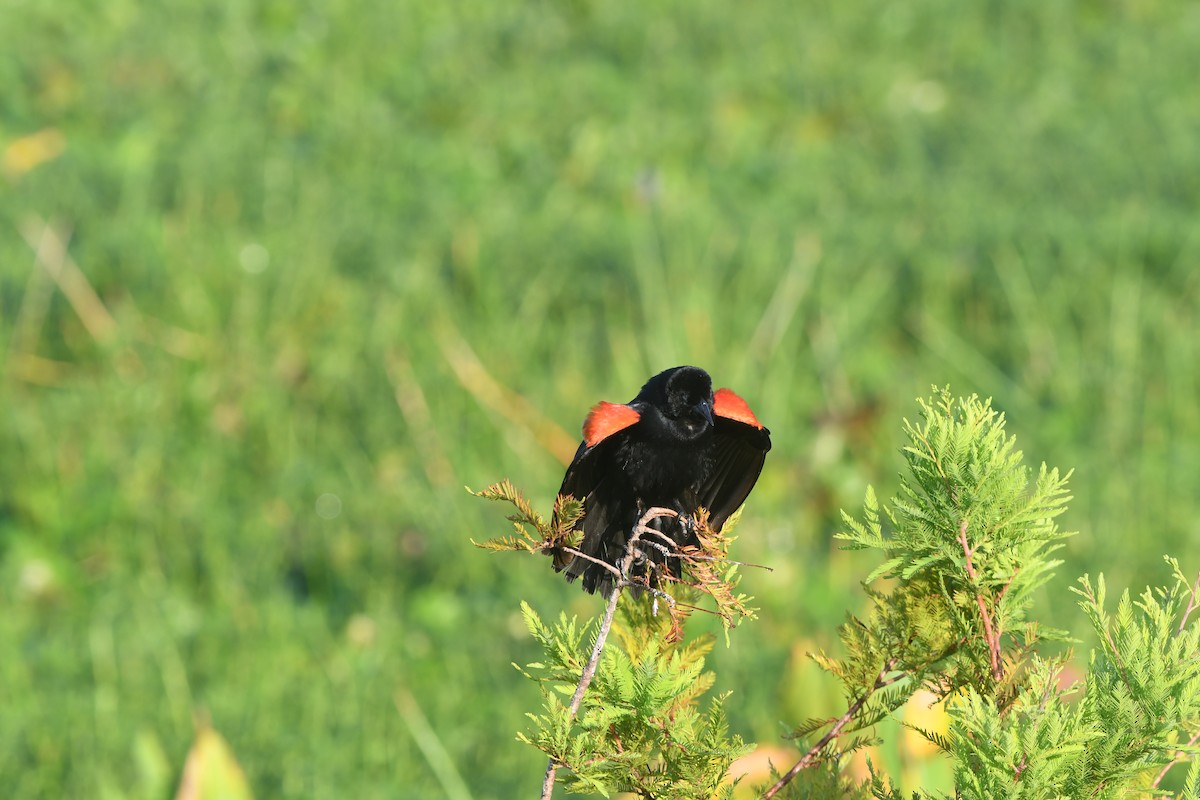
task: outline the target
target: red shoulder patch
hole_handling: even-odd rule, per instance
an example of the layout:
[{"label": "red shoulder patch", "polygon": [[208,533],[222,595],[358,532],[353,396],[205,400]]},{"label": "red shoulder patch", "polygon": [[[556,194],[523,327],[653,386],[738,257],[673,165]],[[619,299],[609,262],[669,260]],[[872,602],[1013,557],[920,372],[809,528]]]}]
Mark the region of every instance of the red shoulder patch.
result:
[{"label": "red shoulder patch", "polygon": [[638,411],[626,405],[612,403],[604,401],[593,407],[585,421],[583,427],[584,440],[590,448],[611,435],[631,426],[640,420],[640,415]]},{"label": "red shoulder patch", "polygon": [[714,393],[714,414],[729,419],[749,425],[759,429],[763,428],[746,402],[729,388],[721,388]]}]

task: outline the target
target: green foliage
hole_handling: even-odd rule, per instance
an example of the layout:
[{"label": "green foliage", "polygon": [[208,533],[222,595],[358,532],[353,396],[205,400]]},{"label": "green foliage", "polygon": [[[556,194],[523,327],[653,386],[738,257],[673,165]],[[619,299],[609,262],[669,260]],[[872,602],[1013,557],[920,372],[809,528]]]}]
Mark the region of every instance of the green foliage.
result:
[{"label": "green foliage", "polygon": [[[1053,521],[1065,510],[1067,477],[1043,464],[1034,478],[1004,428],[1005,418],[975,396],[956,399],[944,388],[920,403],[922,423],[905,422],[907,472],[891,505],[881,507],[868,489],[862,522],[845,514],[847,549],[880,551],[885,561],[864,580],[870,613],[850,617],[839,629],[843,655],[813,654],[814,661],[842,684],[847,708],[839,717],[810,719],[790,734],[807,751],[762,797],[901,799],[901,789],[873,766],[867,780],[852,780],[844,769],[852,753],[878,743],[875,728],[925,687],[943,705],[948,725],[944,733],[918,729],[952,764],[956,798],[966,800],[1086,800],[1157,792],[1168,767],[1200,753],[1200,626],[1194,613],[1200,605],[1200,578],[1191,585],[1173,559],[1174,586],[1145,593],[1135,603],[1125,592],[1113,617],[1105,610],[1105,580],[1082,578],[1076,593],[1099,642],[1080,687],[1063,679],[1069,656],[1042,656],[1040,646],[1047,638],[1029,614],[1031,592],[1048,581],[1057,562],[1050,556],[1065,536]],[[702,714],[698,699],[715,681],[704,668],[711,637],[681,643],[681,616],[656,615],[653,601],[619,596],[624,620],[616,630],[621,647],[604,649],[593,684],[587,686],[588,656],[603,644],[565,613],[552,629],[525,603],[523,615],[544,656],[522,672],[541,685],[545,706],[520,738],[569,771],[568,789],[580,793],[630,791],[645,797],[728,798],[734,787],[725,780],[733,759],[751,749],[728,731],[722,694]],[[1192,763],[1180,797],[1194,798],[1199,773]],[[493,494],[523,508],[518,492],[503,483]],[[587,687],[579,715],[561,699]],[[913,797],[939,798],[935,790],[917,789]],[[540,520],[526,504],[521,518]]]},{"label": "green foliage", "polygon": [[[736,592],[737,564],[728,560],[732,523],[720,535],[708,528],[706,512],[689,522],[697,530],[697,544],[674,549],[682,573],[662,582],[671,592],[645,584],[630,571],[645,556],[642,547],[665,548],[662,536],[648,543],[644,539],[657,535],[648,522],[670,511],[650,508],[630,533],[623,558],[611,567],[617,574],[604,618],[588,641],[590,630],[562,614],[556,627],[546,626],[528,603],[522,603],[524,622],[543,651],[543,661],[528,664],[522,673],[541,685],[545,701],[543,714],[529,714],[534,729],[517,737],[550,757],[544,793],[552,792],[558,769],[569,770],[568,789],[575,792],[633,791],[645,797],[730,798],[734,784],[727,778],[732,761],[749,750],[740,737],[730,735],[723,707],[725,696],[713,697],[704,713],[698,708],[699,697],[713,686],[713,674],[704,671],[704,656],[712,650],[711,634],[684,643],[684,622],[698,607],[693,603],[703,595],[712,598],[726,632],[739,619],[753,616],[746,596]],[[574,546],[570,527],[582,512],[582,504],[569,497],[557,497],[552,522],[548,523],[507,479],[474,494],[513,505],[518,513],[509,516],[517,534],[476,545],[494,551],[551,552],[555,547]],[[621,647],[604,649],[619,602],[624,622],[614,628]],[[559,695],[572,697],[566,704]]]},{"label": "green foliage", "polygon": [[583,515],[583,502],[569,496],[557,495],[550,523],[541,515],[510,481],[505,480],[473,493],[476,497],[512,504],[518,512],[507,517],[513,524],[515,535],[491,538],[481,543],[472,540],[472,544],[483,549],[498,551],[546,552],[560,546],[577,547],[582,531],[571,531],[572,525]]},{"label": "green foliage", "polygon": [[[799,773],[787,787],[785,797],[794,798],[837,798],[841,800],[867,800],[873,796],[873,788],[872,781],[857,781],[846,775],[838,759],[828,759],[819,762]],[[878,781],[878,791],[885,791],[885,783],[881,775]],[[771,780],[779,778],[778,770],[772,770]],[[873,767],[868,760],[868,765],[873,771]]]},{"label": "green foliage", "polygon": [[706,709],[700,708],[699,697],[712,686],[713,674],[704,671],[706,653],[712,648],[711,636],[680,645],[672,638],[670,623],[645,612],[650,600],[624,595],[621,600],[628,627],[616,629],[623,647],[606,649],[576,718],[561,699],[572,695],[592,648],[591,628],[563,615],[554,627],[547,626],[528,604],[521,605],[526,624],[541,647],[544,660],[527,665],[521,672],[541,685],[545,704],[542,713],[529,715],[533,728],[518,736],[570,770],[567,789],[577,793],[630,791],[640,796],[705,799],[730,797],[733,786],[726,780],[731,762],[749,749],[738,735],[730,735],[724,711],[725,695],[711,699]]},{"label": "green foliage", "polygon": [[[813,719],[793,733],[806,742],[823,733],[806,756],[811,764],[840,759],[868,741],[846,736],[871,728],[906,702],[914,689],[924,685],[943,701],[950,726],[946,734],[920,731],[954,763],[955,796],[964,800],[1117,798],[1158,788],[1165,766],[1200,753],[1194,743],[1200,730],[1200,627],[1192,616],[1200,602],[1200,577],[1191,585],[1171,558],[1175,581],[1170,590],[1146,591],[1136,603],[1124,594],[1112,619],[1106,613],[1103,577],[1094,589],[1086,575],[1075,590],[1101,644],[1091,657],[1080,698],[1072,698],[1078,687],[1062,684],[1066,657],[1042,658],[1035,649],[1045,635],[1028,616],[1030,592],[1047,581],[1058,562],[1048,556],[1064,536],[1053,520],[1066,509],[1066,478],[1043,464],[1033,481],[1000,415],[975,396],[955,401],[945,389],[920,404],[923,423],[904,423],[909,443],[903,450],[909,468],[896,499],[881,511],[890,524],[885,534],[875,493],[868,490],[862,522],[845,515],[848,548],[881,550],[886,560],[866,581],[888,580],[887,589],[867,588],[873,611],[864,619],[853,617],[839,629],[845,657],[813,656],[843,684],[848,700],[846,713],[834,720]],[[900,798],[900,791],[874,772],[869,785],[876,798]],[[820,793],[789,787],[792,797],[837,797],[837,792]],[[1182,797],[1195,797],[1196,769],[1193,763]]]},{"label": "green foliage", "polygon": [[1005,417],[975,396],[955,400],[946,388],[928,399],[919,399],[922,423],[903,422],[907,443],[902,450],[910,475],[901,478],[899,494],[885,511],[894,528],[886,542],[882,536],[872,494],[867,497],[868,528],[846,517],[852,533],[839,535],[853,549],[872,547],[887,550],[890,558],[871,575],[906,579],[935,570],[940,573],[964,574],[964,553],[960,538],[964,524],[974,552],[990,566],[968,589],[987,587],[996,591],[1007,586],[1011,594],[1035,587],[1045,580],[1045,574],[1021,577],[1014,565],[1037,555],[1061,536],[1052,520],[1065,510],[1067,477],[1042,465],[1034,486],[1029,485],[1030,476],[1014,437],[1005,436]]},{"label": "green foliage", "polygon": [[[1080,604],[1103,644],[1092,655],[1083,686],[1063,686],[1060,662],[1036,659],[1030,669],[1029,682],[1005,713],[971,688],[949,702],[952,723],[946,740],[939,742],[955,762],[958,795],[966,800],[1066,798],[1121,798],[1157,787],[1157,773],[1177,757],[1195,758],[1200,748],[1186,743],[1200,728],[1200,626],[1194,618],[1195,591],[1176,568],[1175,584],[1168,590],[1147,591],[1135,602],[1124,592],[1114,618],[1107,615],[1103,577],[1093,586],[1087,577],[1080,579]],[[1195,761],[1181,797],[1195,798]]]},{"label": "green foliage", "polygon": [[1046,581],[1057,562],[1047,558],[1063,535],[1052,520],[1066,508],[1065,477],[1043,465],[1033,483],[1012,438],[1005,435],[1003,416],[975,396],[955,400],[946,388],[919,402],[922,423],[905,422],[907,475],[901,477],[899,495],[881,511],[872,489],[868,489],[862,522],[843,514],[848,530],[838,535],[853,550],[881,550],[886,561],[868,575],[865,584],[887,580],[886,589],[867,587],[872,612],[864,618],[852,617],[838,629],[845,656],[837,658],[815,653],[816,662],[841,682],[848,701],[847,713],[836,719],[813,719],[795,729],[792,736],[810,743],[816,759],[839,756],[870,741],[860,738],[847,747],[838,739],[871,728],[902,706],[916,689],[925,685],[941,699],[967,687],[983,693],[1002,708],[1023,685],[1022,664],[1038,640],[1037,627],[1025,624],[1030,592]]}]

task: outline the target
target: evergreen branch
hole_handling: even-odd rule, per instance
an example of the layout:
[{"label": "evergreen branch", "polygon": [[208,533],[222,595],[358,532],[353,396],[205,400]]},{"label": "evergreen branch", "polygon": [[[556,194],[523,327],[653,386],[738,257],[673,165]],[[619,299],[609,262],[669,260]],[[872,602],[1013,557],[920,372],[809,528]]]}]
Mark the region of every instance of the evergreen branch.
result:
[{"label": "evergreen branch", "polygon": [[782,776],[763,794],[763,800],[770,800],[799,774],[804,770],[818,762],[821,753],[845,728],[863,708],[874,693],[906,677],[907,673],[903,672],[888,676],[899,660],[898,654],[887,661],[872,685],[849,706],[844,714],[836,720],[829,730]]},{"label": "evergreen branch", "polygon": [[[1098,629],[1102,634],[1113,662],[1117,668],[1124,683],[1131,693],[1136,693],[1136,687],[1131,681],[1119,649],[1113,637],[1109,626],[1104,616],[1103,605],[1103,600],[1098,597],[1085,577],[1083,595],[1095,608],[1097,616],[1096,621],[1100,622]],[[1100,588],[1103,595],[1103,575],[1099,575],[1099,581]]]},{"label": "evergreen branch", "polygon": [[[909,425],[906,419],[906,426],[913,439],[924,445],[925,451],[923,455],[929,458],[935,466],[937,473],[943,484],[948,496],[957,503],[957,492],[953,483],[943,466],[938,449],[933,446],[926,435],[916,428]],[[924,411],[928,412],[927,406]]]},{"label": "evergreen branch", "polygon": [[[597,637],[590,657],[582,673],[568,709],[568,721],[573,720],[577,713],[584,695],[594,676],[613,621],[619,597],[624,586],[617,584],[610,594],[604,617],[597,632]],[[559,763],[552,757],[548,763],[544,779],[541,796],[542,800],[548,800],[552,798],[556,775]]]},{"label": "evergreen branch", "polygon": [[472,545],[478,548],[498,552],[538,552],[540,547],[512,536],[500,536],[480,542],[473,539],[469,539]]},{"label": "evergreen branch", "polygon": [[[1104,610],[1105,584],[1081,578],[1080,603],[1099,636],[1085,678],[1067,687],[1061,674],[1070,654],[1048,660],[1037,656],[1037,642],[1066,635],[1045,629],[1029,616],[1033,590],[1046,582],[1059,562],[1048,557],[1064,536],[1053,520],[1066,508],[1065,477],[1043,465],[1034,481],[1004,427],[1004,417],[974,397],[956,403],[944,392],[922,406],[923,424],[906,424],[908,473],[891,505],[881,507],[869,489],[861,522],[843,514],[848,548],[880,550],[884,561],[865,581],[870,612],[848,618],[839,630],[845,657],[810,654],[819,667],[841,682],[844,714],[808,720],[788,737],[809,745],[785,774],[774,772],[762,800],[796,797],[901,800],[902,794],[872,769],[869,780],[849,776],[841,757],[875,740],[873,727],[897,710],[919,686],[934,692],[949,720],[944,734],[910,726],[935,745],[953,763],[954,797],[960,800],[1082,798],[1113,800],[1139,793],[1160,796],[1175,764],[1192,761],[1180,797],[1200,797],[1200,577],[1184,575],[1172,558],[1176,587],[1148,591],[1133,601],[1126,591],[1112,617]],[[719,696],[706,718],[696,712],[696,697],[713,687],[714,675],[702,671],[711,636],[681,645],[681,626],[702,591],[714,598],[719,615],[735,614],[747,599],[736,593],[736,563],[727,558],[730,538],[708,529],[705,512],[678,521],[691,544],[681,544],[651,519],[676,513],[652,508],[636,525],[615,563],[602,566],[613,581],[592,648],[585,643],[593,629],[565,616],[555,629],[542,624],[526,606],[526,621],[546,652],[545,662],[528,665],[544,694],[545,714],[532,715],[534,734],[517,736],[549,756],[542,800],[551,800],[557,776],[569,792],[686,800],[730,800],[729,765],[745,749],[740,738],[729,735]],[[509,485],[499,484],[485,495],[516,505],[515,532],[499,546],[537,551],[549,543],[593,563],[565,527],[581,506],[570,498],[558,498],[553,521],[539,519]],[[668,618],[649,602],[618,602],[627,586],[657,598],[680,594]],[[872,589],[868,584],[886,576],[890,584]]]},{"label": "evergreen branch", "polygon": [[[976,594],[976,600],[984,627],[985,637],[988,648],[992,675],[996,683],[1000,684],[1003,678],[1003,672],[1001,664],[1001,649],[1000,636],[998,628],[994,628],[991,616],[986,607],[982,592],[977,589]],[[973,564],[973,551],[967,539],[968,520],[964,518],[960,524],[958,540],[962,545],[965,557],[965,565],[968,576],[973,585],[977,585],[978,576]],[[1011,584],[1011,579],[1005,589]]]},{"label": "evergreen branch", "polygon": [[[1157,789],[1162,781],[1173,766],[1184,761],[1189,755],[1181,748],[1175,755],[1166,765],[1164,765],[1153,781],[1150,786],[1151,789]],[[1200,739],[1200,730],[1197,730],[1191,737],[1187,743],[1187,747],[1194,747]],[[1183,617],[1185,621],[1190,611],[1194,609],[1189,602],[1188,614],[1186,612]]]},{"label": "evergreen branch", "polygon": [[530,502],[507,478],[480,491],[474,491],[467,487],[467,491],[475,496],[512,505],[518,513],[506,517],[513,525],[516,536],[503,536],[480,542],[471,539],[473,546],[494,551],[521,551],[533,553],[550,553],[558,549],[566,550],[578,543],[581,533],[574,527],[583,514],[583,502],[570,495],[557,495],[554,503],[551,520],[547,520],[535,510]]},{"label": "evergreen branch", "polygon": [[[587,689],[595,676],[614,617],[619,598],[625,587],[633,585],[628,578],[638,551],[636,546],[642,535],[652,529],[647,525],[652,520],[666,516],[677,516],[677,512],[665,508],[655,507],[645,511],[626,545],[626,552],[618,574],[620,579],[615,583],[609,597],[604,617],[597,631],[597,637],[589,659],[584,668],[568,709],[567,718],[568,724],[576,717]],[[543,783],[541,798],[547,800],[552,798],[559,762],[552,757],[548,763]]]}]

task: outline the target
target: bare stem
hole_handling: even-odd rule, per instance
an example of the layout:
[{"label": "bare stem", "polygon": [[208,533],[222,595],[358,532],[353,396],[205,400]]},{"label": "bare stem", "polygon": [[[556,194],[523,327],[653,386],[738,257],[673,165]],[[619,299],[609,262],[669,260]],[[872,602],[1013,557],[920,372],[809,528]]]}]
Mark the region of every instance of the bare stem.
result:
[{"label": "bare stem", "polygon": [[[991,614],[988,610],[981,591],[976,591],[976,600],[984,627],[985,637],[989,652],[991,672],[995,681],[998,685],[1004,677],[1001,662],[1000,632],[994,627]],[[970,546],[967,538],[968,520],[963,519],[960,524],[958,541],[962,545],[965,557],[965,566],[968,576],[973,583],[977,583],[977,573],[973,564],[973,550]]]},{"label": "bare stem", "polygon": [[[676,512],[664,508],[657,507],[647,510],[640,519],[626,545],[626,551],[619,574],[620,578],[614,585],[609,595],[604,617],[597,631],[597,637],[589,659],[584,668],[569,707],[568,719],[573,720],[578,712],[587,689],[594,677],[614,618],[619,598],[625,587],[631,585],[628,576],[637,555],[637,544],[643,534],[652,529],[647,526],[651,520],[666,516],[677,516]],[[560,765],[553,757],[548,763],[542,788],[541,800],[552,799],[557,770]]]},{"label": "bare stem", "polygon": [[649,527],[645,532],[666,542],[670,549],[669,553],[662,550],[660,545],[650,544],[666,555],[676,557],[686,561],[697,562],[701,561],[708,562],[716,562],[756,568],[765,570],[773,573],[773,568],[763,565],[734,560],[726,557],[719,557],[703,555],[697,552],[691,552],[691,549],[683,549],[672,539],[664,533]]},{"label": "bare stem", "polygon": [[[1150,788],[1157,789],[1171,768],[1185,759],[1187,754],[1182,751],[1178,751],[1173,759],[1164,766],[1153,781]],[[1189,747],[1196,744],[1200,739],[1200,729],[1189,739],[1188,744]]]},{"label": "bare stem", "polygon": [[621,573],[616,567],[602,560],[589,555],[577,549],[566,546],[558,546],[558,549],[577,557],[581,558],[602,567],[612,573],[619,579],[621,578]]},{"label": "bare stem", "polygon": [[843,715],[836,720],[831,728],[763,795],[763,800],[770,800],[802,771],[816,763],[821,753],[827,745],[840,735],[843,729],[847,726],[875,692],[892,684],[905,677],[906,673],[902,672],[895,675],[889,676],[898,661],[898,656],[893,656],[884,666],[878,675],[873,685],[851,704]]},{"label": "bare stem", "polygon": [[[623,584],[618,584],[610,594],[604,616],[597,633],[597,637],[589,660],[585,666],[569,707],[569,719],[573,719],[577,713],[587,688],[594,677],[614,616],[620,594],[623,588]],[[543,784],[541,796],[542,800],[548,800],[552,797],[558,763],[552,757],[548,764]]]}]

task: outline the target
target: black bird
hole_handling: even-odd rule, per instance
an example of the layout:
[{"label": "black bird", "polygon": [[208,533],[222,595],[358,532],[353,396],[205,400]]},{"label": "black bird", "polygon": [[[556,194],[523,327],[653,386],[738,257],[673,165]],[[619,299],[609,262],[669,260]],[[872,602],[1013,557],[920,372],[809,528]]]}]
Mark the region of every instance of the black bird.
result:
[{"label": "black bird", "polygon": [[[746,499],[758,478],[771,445],[769,430],[761,425],[744,400],[727,388],[714,393],[709,373],[691,365],[666,370],[647,381],[635,398],[625,405],[603,402],[592,408],[582,428],[584,437],[565,476],[559,493],[583,500],[583,516],[573,527],[584,530],[579,552],[620,568],[627,542],[642,515],[651,507],[664,507],[678,512],[682,518],[662,518],[651,524],[680,546],[699,544],[690,521],[701,506],[709,512],[709,526],[717,532]],[[561,550],[553,550],[554,567],[572,581],[581,576],[584,590],[608,595],[614,584],[614,574],[602,566]],[[651,562],[678,578],[679,562],[647,543],[639,549]],[[649,583],[656,584],[655,568],[650,568]]]}]

